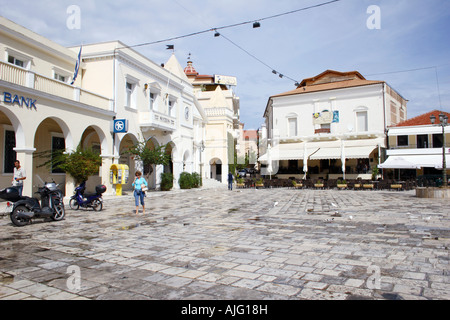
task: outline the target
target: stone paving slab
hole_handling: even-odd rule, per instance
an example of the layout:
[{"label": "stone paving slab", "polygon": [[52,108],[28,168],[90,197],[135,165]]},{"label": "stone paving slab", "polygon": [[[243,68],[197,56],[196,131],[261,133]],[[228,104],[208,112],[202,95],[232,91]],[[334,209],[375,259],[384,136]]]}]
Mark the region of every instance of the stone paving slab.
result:
[{"label": "stone paving slab", "polygon": [[450,300],[449,254],[450,242],[450,210],[448,203],[434,199],[417,199],[413,192],[270,189],[243,189],[230,191],[223,189],[197,189],[147,193],[147,215],[134,215],[134,201],[131,196],[105,197],[103,212],[67,209],[65,221],[44,223],[42,219],[22,228],[13,227],[7,215],[0,218],[0,300],[45,299],[69,300],[73,299],[124,300],[158,299],[163,300],[198,299],[219,300],[251,300],[272,299],[281,300],[420,299]]}]

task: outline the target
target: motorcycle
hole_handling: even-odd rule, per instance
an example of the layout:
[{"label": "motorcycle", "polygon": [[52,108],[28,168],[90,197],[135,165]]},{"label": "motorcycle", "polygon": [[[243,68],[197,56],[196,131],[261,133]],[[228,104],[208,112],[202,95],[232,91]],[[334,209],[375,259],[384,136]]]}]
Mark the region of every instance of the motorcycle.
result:
[{"label": "motorcycle", "polygon": [[75,188],[74,194],[71,198],[69,202],[69,207],[74,210],[78,210],[80,207],[85,208],[91,208],[95,211],[101,211],[103,206],[103,202],[102,195],[106,190],[106,186],[102,185],[97,185],[95,189],[96,189],[96,193],[84,193],[86,188],[86,182],[82,182],[79,186]]},{"label": "motorcycle", "polygon": [[37,192],[40,196],[40,202],[36,197],[20,196],[17,188],[10,187],[0,190],[0,198],[7,201],[6,211],[10,213],[10,218],[13,224],[20,227],[30,224],[32,219],[39,218],[50,218],[55,221],[60,221],[64,219],[65,215],[65,210],[63,200],[63,195],[57,184],[53,182],[48,183],[41,180],[44,186],[43,187],[39,187]]}]

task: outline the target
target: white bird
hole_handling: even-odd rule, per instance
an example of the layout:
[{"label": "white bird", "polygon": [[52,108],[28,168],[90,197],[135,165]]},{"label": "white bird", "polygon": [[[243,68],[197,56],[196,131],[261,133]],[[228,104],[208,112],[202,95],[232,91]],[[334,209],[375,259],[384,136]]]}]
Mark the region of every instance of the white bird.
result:
[{"label": "white bird", "polygon": [[334,203],[332,201],[331,205],[335,207],[339,207]]},{"label": "white bird", "polygon": [[278,202],[274,202],[274,207],[278,205]]},{"label": "white bird", "polygon": [[349,216],[349,219],[352,220],[354,218],[351,216]]}]

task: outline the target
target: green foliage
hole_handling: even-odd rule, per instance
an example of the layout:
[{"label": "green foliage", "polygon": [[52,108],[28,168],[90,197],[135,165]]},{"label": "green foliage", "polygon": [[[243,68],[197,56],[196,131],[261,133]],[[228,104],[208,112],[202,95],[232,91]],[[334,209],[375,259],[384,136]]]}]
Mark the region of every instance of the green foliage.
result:
[{"label": "green foliage", "polygon": [[192,172],[193,184],[194,182],[193,187],[196,188],[200,188],[198,187],[202,186],[202,182],[200,174],[196,172],[194,172],[193,174]]},{"label": "green foliage", "polygon": [[173,185],[173,181],[174,177],[172,173],[161,173],[161,191],[168,191],[172,189]]},{"label": "green foliage", "polygon": [[191,174],[187,172],[182,172],[180,175],[179,180],[179,184],[181,189],[191,189],[193,185],[193,180]]},{"label": "green foliage", "polygon": [[187,172],[181,172],[179,180],[179,184],[181,189],[186,189],[197,188],[201,186],[201,178],[199,174],[197,173],[193,173],[191,174]]},{"label": "green foliage", "polygon": [[[148,140],[138,142],[127,150],[125,153],[131,154],[135,156],[137,160],[141,160],[145,166],[149,166],[154,165],[168,165],[172,155],[166,153],[167,145],[157,146],[153,149],[148,148],[146,147]],[[148,177],[151,173],[151,170],[148,174]]]},{"label": "green foliage", "polygon": [[70,175],[74,178],[77,184],[79,184],[84,181],[87,181],[89,177],[99,172],[99,168],[102,164],[101,156],[90,148],[82,149],[81,145],[78,145],[77,149],[71,153],[65,153],[65,150],[47,151],[37,154],[37,157],[46,159],[46,161],[38,167],[45,166],[52,168],[58,168]]}]

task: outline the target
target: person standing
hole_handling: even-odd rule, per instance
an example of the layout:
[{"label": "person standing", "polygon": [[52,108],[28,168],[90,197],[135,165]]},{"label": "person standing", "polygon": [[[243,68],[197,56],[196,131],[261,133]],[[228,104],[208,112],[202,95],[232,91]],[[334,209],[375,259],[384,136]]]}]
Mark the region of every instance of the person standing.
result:
[{"label": "person standing", "polygon": [[14,172],[12,181],[12,185],[19,191],[19,195],[22,196],[23,188],[23,183],[26,178],[26,173],[25,169],[21,167],[19,159],[14,162]]},{"label": "person standing", "polygon": [[[136,214],[138,214],[139,205],[139,201],[140,202],[143,208],[143,214],[145,214],[145,202],[144,204],[145,191],[148,187],[148,184],[146,180],[142,177],[142,173],[140,171],[136,171],[135,175],[135,179],[132,185],[134,188],[134,193],[136,210]],[[142,189],[145,188],[144,190]]]},{"label": "person standing", "polygon": [[228,190],[232,190],[233,180],[233,176],[231,172],[229,172],[228,175]]}]

